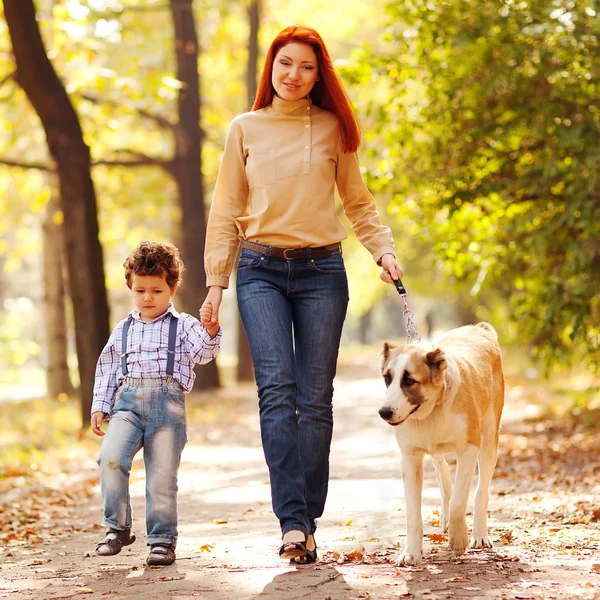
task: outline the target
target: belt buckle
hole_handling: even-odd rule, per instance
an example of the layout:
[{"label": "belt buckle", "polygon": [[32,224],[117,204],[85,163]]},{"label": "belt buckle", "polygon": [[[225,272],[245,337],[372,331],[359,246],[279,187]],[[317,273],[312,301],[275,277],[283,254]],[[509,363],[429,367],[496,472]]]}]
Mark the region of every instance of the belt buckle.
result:
[{"label": "belt buckle", "polygon": [[288,256],[287,253],[290,252],[294,252],[295,250],[296,249],[291,249],[287,248],[289,249],[284,249],[283,254],[284,259],[288,260],[292,260],[295,258],[292,256]]}]

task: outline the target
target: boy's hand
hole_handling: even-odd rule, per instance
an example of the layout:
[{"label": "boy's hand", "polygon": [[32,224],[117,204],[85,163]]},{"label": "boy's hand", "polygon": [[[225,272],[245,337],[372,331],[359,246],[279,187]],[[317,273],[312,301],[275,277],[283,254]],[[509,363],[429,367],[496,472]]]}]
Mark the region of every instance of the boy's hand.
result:
[{"label": "boy's hand", "polygon": [[91,419],[91,427],[94,434],[102,438],[105,434],[101,429],[102,424],[104,420],[104,413],[100,411],[93,413]]},{"label": "boy's hand", "polygon": [[220,326],[218,322],[214,323],[212,322],[213,310],[212,303],[209,301],[205,301],[200,310],[200,320],[202,324],[206,329],[210,337],[213,338],[216,336],[219,330]]},{"label": "boy's hand", "polygon": [[[209,304],[212,306],[210,308],[211,312],[210,325],[213,326],[218,324],[219,315],[219,311],[222,300],[223,292],[223,288],[218,286],[211,286],[205,299],[203,303],[202,308],[203,308]],[[203,323],[205,326],[207,325]]]}]

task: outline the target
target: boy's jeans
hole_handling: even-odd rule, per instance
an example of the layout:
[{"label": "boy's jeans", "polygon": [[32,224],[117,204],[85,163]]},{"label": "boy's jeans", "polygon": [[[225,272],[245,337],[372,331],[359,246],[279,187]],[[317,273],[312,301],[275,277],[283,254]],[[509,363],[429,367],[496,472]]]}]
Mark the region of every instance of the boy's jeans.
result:
[{"label": "boy's jeans", "polygon": [[343,259],[339,251],[326,258],[289,260],[272,259],[267,255],[243,248],[238,266],[237,279],[238,305],[251,350],[258,389],[262,443],[270,475],[273,509],[280,522],[282,531],[299,530],[307,534],[315,532],[317,519],[322,515],[328,490],[329,456],[333,425],[332,402],[333,386],[340,340],[348,302],[348,285]]},{"label": "boy's jeans", "polygon": [[183,393],[178,383],[157,379],[134,379],[127,376],[116,393],[116,399],[98,460],[104,509],[103,524],[118,530],[132,527],[132,516],[129,492],[129,475],[135,454],[143,447],[146,476],[146,511],[147,545],[167,543],[175,546],[177,541],[177,475],[181,454],[187,440],[186,411]]}]

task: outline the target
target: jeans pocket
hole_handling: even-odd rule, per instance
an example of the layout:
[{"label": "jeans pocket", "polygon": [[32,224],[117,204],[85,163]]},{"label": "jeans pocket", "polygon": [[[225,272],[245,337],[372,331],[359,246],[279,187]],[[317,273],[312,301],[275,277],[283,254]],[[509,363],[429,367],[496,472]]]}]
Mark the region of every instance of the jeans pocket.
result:
[{"label": "jeans pocket", "polygon": [[318,272],[330,274],[341,274],[346,272],[342,255],[338,252],[335,252],[327,257],[311,259],[310,264],[313,269]]},{"label": "jeans pocket", "polygon": [[171,387],[167,387],[166,392],[166,396],[169,402],[173,405],[184,410],[185,410],[185,399],[183,391],[179,389]]},{"label": "jeans pocket", "polygon": [[238,262],[237,270],[240,271],[257,268],[264,263],[265,257],[258,252],[246,249],[243,249]]}]

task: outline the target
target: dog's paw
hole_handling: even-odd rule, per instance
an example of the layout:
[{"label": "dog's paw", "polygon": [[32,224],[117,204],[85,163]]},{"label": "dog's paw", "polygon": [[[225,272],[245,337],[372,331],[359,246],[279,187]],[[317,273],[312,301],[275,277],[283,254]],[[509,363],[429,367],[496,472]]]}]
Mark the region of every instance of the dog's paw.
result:
[{"label": "dog's paw", "polygon": [[474,549],[479,549],[486,548],[490,549],[494,547],[491,539],[487,535],[485,536],[472,537],[470,541],[469,548]]},{"label": "dog's paw", "polygon": [[452,552],[455,557],[461,556],[466,550],[469,544],[469,539],[466,521],[463,517],[463,519],[455,519],[450,522],[449,531],[449,545]]},{"label": "dog's paw", "polygon": [[422,559],[421,554],[413,554],[406,552],[402,552],[397,558],[395,562],[396,566],[415,566],[421,563]]}]

